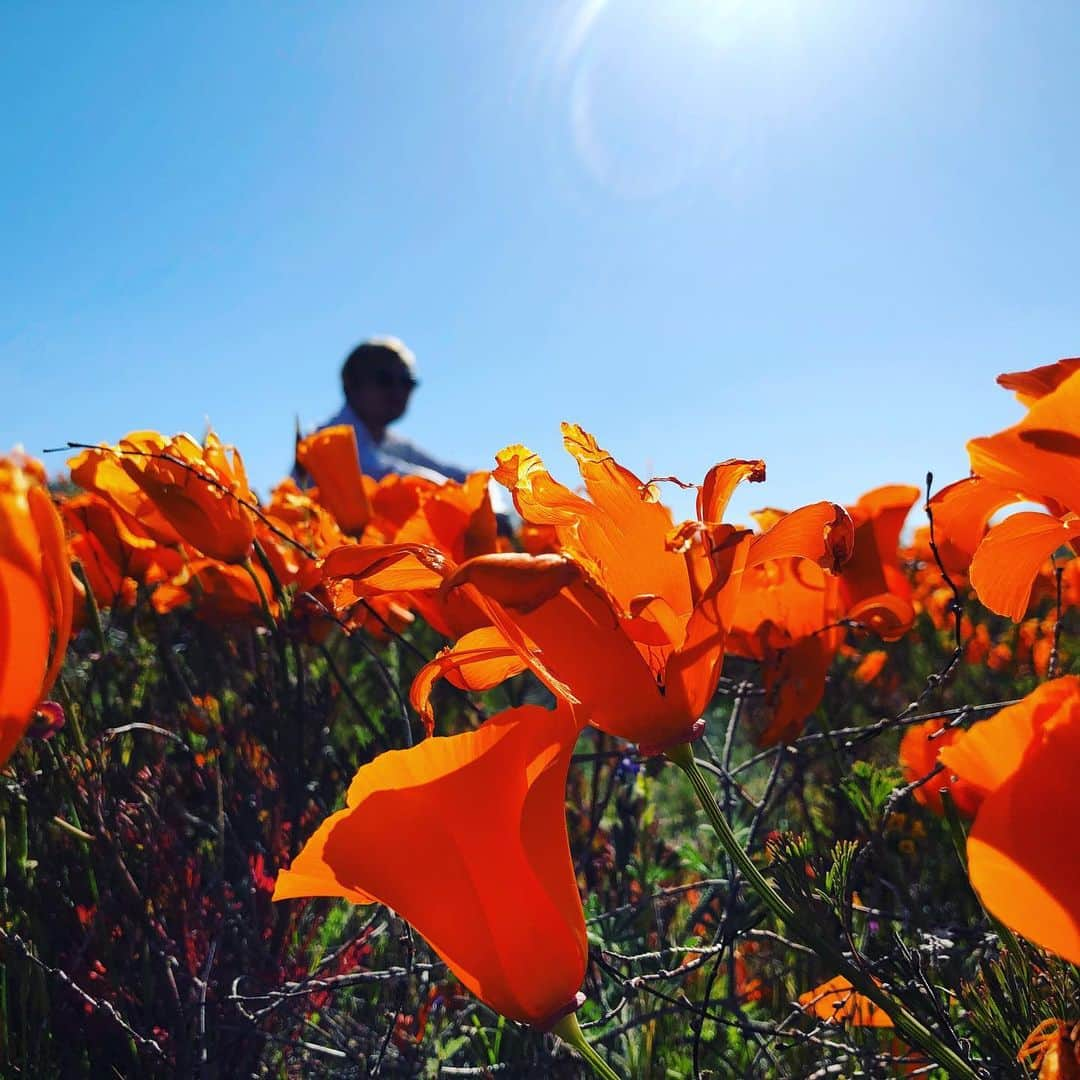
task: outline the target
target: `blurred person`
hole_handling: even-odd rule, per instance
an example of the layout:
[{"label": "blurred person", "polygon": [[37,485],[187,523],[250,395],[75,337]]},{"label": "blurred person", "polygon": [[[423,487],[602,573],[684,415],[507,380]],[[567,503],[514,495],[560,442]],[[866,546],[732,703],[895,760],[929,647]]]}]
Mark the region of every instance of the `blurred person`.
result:
[{"label": "blurred person", "polygon": [[405,414],[412,394],[418,385],[415,373],[416,362],[413,353],[398,338],[370,338],[353,349],[345,359],[340,373],[345,401],[338,413],[320,426],[349,425],[355,430],[361,470],[378,480],[391,473],[417,475],[441,483],[448,479],[463,481],[468,473],[457,466],[436,460],[407,439],[387,429]]},{"label": "blurred person", "polygon": [[[377,480],[394,473],[420,476],[438,483],[448,480],[463,482],[469,472],[458,466],[435,459],[409,440],[387,429],[405,414],[412,394],[418,385],[414,353],[395,337],[376,337],[363,341],[348,354],[340,371],[345,402],[339,411],[317,429],[345,424],[354,428],[361,471]],[[501,533],[509,534],[514,520],[513,509],[506,491],[492,480],[488,486]],[[307,478],[297,464],[292,473],[299,483]]]}]

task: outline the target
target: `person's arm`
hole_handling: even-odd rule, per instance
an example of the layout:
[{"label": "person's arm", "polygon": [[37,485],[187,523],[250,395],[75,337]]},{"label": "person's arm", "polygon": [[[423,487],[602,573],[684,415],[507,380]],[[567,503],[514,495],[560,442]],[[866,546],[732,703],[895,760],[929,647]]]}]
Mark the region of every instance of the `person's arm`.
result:
[{"label": "person's arm", "polygon": [[438,461],[406,439],[387,433],[382,446],[377,450],[387,462],[395,462],[400,466],[413,466],[413,468],[403,467],[398,471],[409,473],[416,473],[416,467],[438,475],[440,479],[451,479],[462,483],[468,475],[467,471],[457,466]]}]

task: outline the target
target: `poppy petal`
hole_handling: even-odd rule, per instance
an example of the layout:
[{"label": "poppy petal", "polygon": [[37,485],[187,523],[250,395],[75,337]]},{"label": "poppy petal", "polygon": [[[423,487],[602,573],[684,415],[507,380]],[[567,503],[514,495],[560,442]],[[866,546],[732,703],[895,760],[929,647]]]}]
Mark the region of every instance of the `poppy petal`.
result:
[{"label": "poppy petal", "polygon": [[1074,372],[1080,369],[1080,358],[1064,358],[1052,364],[1040,366],[1026,371],[999,375],[996,381],[1001,386],[1014,392],[1021,403],[1029,406],[1054,390]]},{"label": "poppy petal", "polygon": [[1020,702],[1003,709],[991,718],[975,724],[949,745],[942,745],[937,756],[948,768],[983,792],[992,791],[1008,781],[1020,767],[1039,730],[1072,698],[1080,695],[1080,677],[1068,676],[1044,683]]},{"label": "poppy petal", "polygon": [[1066,444],[1056,448],[1052,445],[1041,446],[1023,437],[1030,432],[1059,432],[1068,435],[1080,435],[1080,369],[1072,373],[1051,392],[1033,403],[1026,417],[1018,424],[995,435],[971,440],[967,445],[973,472],[1002,487],[1024,492],[1030,500],[1045,502],[1049,499],[1064,509],[1080,509],[1077,504],[1080,487],[1080,457]]},{"label": "poppy petal", "polygon": [[1075,963],[1080,963],[1080,882],[1075,867],[1076,822],[1080,820],[1080,790],[1074,777],[1080,762],[1080,705],[1074,704],[1072,722],[1045,726],[1039,745],[1030,750],[1013,776],[983,801],[967,842],[970,880],[987,909],[1008,925],[1031,940]]},{"label": "poppy petal", "polygon": [[807,558],[836,574],[851,555],[854,543],[854,529],[849,514],[838,504],[822,501],[798,509],[781,517],[769,530],[754,538],[747,561],[749,567],[773,559],[791,557]]},{"label": "poppy petal", "polygon": [[989,520],[998,510],[1021,499],[1020,493],[999,486],[979,477],[970,477],[946,486],[936,493],[930,501],[930,509],[933,515],[935,541],[943,563],[950,572],[966,573],[974,553],[985,534]]},{"label": "poppy petal", "polygon": [[765,462],[759,459],[730,459],[710,467],[699,490],[697,502],[698,520],[706,524],[720,524],[735,488],[744,480],[754,483],[763,482],[766,476]]},{"label": "poppy petal", "polygon": [[421,545],[399,544],[370,546],[353,544],[337,548],[328,554],[323,565],[324,578],[328,580],[349,579],[363,585],[361,591],[386,592],[438,589],[454,566],[437,549]]},{"label": "poppy petal", "polygon": [[25,730],[34,706],[42,696],[43,679],[48,663],[51,624],[47,602],[38,579],[23,567],[6,559],[0,559],[0,764],[6,761]]},{"label": "poppy petal", "polygon": [[475,692],[484,691],[527,669],[527,665],[512,646],[508,644],[500,631],[493,627],[484,627],[463,635],[454,646],[442,651],[417,673],[410,690],[410,700],[424,722],[429,734],[433,731],[434,719],[429,703],[435,683],[444,678],[460,689]]},{"label": "poppy petal", "polygon": [[1042,567],[1055,551],[1080,534],[1080,525],[1064,523],[1056,517],[1040,513],[1022,512],[1013,515],[992,528],[982,541],[971,562],[970,577],[972,585],[984,606],[1017,622],[1022,621],[1027,611],[1034,581]]},{"label": "poppy petal", "polygon": [[340,896],[363,903],[377,900],[395,909],[418,930],[470,990],[508,1018],[539,1024],[573,1001],[584,975],[587,952],[584,918],[569,850],[565,819],[565,783],[578,726],[568,708],[552,713],[537,706],[525,706],[495,716],[473,732],[427,740],[408,750],[386,752],[359,771],[348,793],[348,808],[330,817],[288,869],[279,875],[275,899],[312,895]]}]

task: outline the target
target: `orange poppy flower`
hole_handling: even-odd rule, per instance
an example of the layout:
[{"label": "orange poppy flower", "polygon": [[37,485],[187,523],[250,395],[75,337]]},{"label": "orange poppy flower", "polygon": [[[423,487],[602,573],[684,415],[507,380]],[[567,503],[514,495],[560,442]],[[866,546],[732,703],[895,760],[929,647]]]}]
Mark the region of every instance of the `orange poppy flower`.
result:
[{"label": "orange poppy flower", "polygon": [[1054,1018],[1043,1021],[1031,1032],[1018,1051],[1017,1061],[1037,1071],[1037,1080],[1080,1080],[1080,1023],[1072,1023]]},{"label": "orange poppy flower", "polygon": [[415,513],[425,498],[441,486],[434,481],[423,477],[390,473],[377,482],[365,475],[365,485],[372,508],[373,517],[368,532],[374,532],[385,542],[391,542],[396,536],[398,531]]},{"label": "orange poppy flower", "polygon": [[[197,614],[209,622],[224,623],[259,619],[262,611],[262,598],[266,596],[270,615],[275,618],[279,612],[277,601],[272,599],[272,586],[265,572],[259,566],[244,567],[211,559],[197,559],[186,565],[176,577],[156,589],[151,598],[152,605],[159,614],[164,614],[188,603],[195,603]],[[252,575],[257,578],[262,589],[262,597]]]},{"label": "orange poppy flower", "polygon": [[811,1015],[828,1022],[850,1024],[854,1026],[893,1028],[893,1022],[887,1013],[866,996],[856,991],[844,976],[836,976],[800,996],[798,1000],[801,1007]]},{"label": "orange poppy flower", "polygon": [[296,447],[296,458],[299,465],[314,478],[318,491],[318,499],[330,512],[345,533],[359,536],[373,515],[360,468],[355,429],[350,425],[337,425],[321,429],[299,441]]},{"label": "orange poppy flower", "polygon": [[[897,547],[902,524],[919,491],[910,486],[890,485],[867,493],[849,510],[854,530],[836,574],[827,572],[813,560],[796,558],[772,559],[746,571],[732,629],[729,651],[761,662],[767,720],[757,739],[764,746],[795,737],[822,699],[831,662],[845,635],[838,622],[846,618],[865,625],[886,641],[896,640],[909,629],[914,618],[910,587],[900,568]],[[792,515],[772,508],[753,514],[763,533],[754,550],[760,555],[769,551],[763,538],[780,530]]]},{"label": "orange poppy flower", "polygon": [[[970,583],[986,606],[1019,622],[1026,614],[1034,581],[1045,563],[1061,547],[1075,546],[1080,537],[1080,370],[1072,370],[1047,392],[1034,399],[1023,421],[993,436],[971,440],[968,447],[972,468],[989,494],[995,491],[1011,496],[997,506],[1017,501],[1018,497],[1043,504],[1050,513],[1026,512],[1014,514],[989,530],[971,560]],[[996,504],[987,494],[987,505]]]},{"label": "orange poppy flower", "polygon": [[506,1017],[546,1028],[575,1007],[587,960],[585,923],[568,844],[565,816],[565,791],[569,760],[580,728],[569,708],[552,713],[537,706],[525,706],[494,716],[473,732],[427,739],[410,749],[386,752],[359,770],[349,789],[346,808],[330,816],[276,881],[275,900],[313,896],[341,897],[359,904],[383,902],[409,921],[469,990]]},{"label": "orange poppy flower", "polygon": [[[69,462],[75,482],[106,495],[145,526],[163,518],[170,531],[209,557],[238,564],[250,556],[255,533],[253,513],[249,507],[256,503],[248,485],[240,454],[233,448],[230,454],[213,432],[207,434],[203,447],[185,433],[168,439],[156,432],[135,432],[122,439],[117,446],[85,451]],[[138,508],[146,503],[131,490],[133,483],[150,502],[158,517],[143,517]],[[128,483],[116,483],[119,478],[108,457],[118,464]]]},{"label": "orange poppy flower", "polygon": [[[345,618],[360,600],[392,592],[400,603],[414,609],[443,637],[459,637],[486,624],[487,618],[472,599],[460,594],[443,594],[439,591],[447,572],[456,564],[475,555],[498,550],[497,526],[488,491],[488,473],[473,473],[463,483],[451,482],[423,487],[395,485],[403,499],[394,513],[409,511],[404,521],[392,523],[382,516],[376,529],[394,536],[393,543],[344,545],[331,552],[323,567],[323,577],[337,613]],[[437,554],[424,556],[426,560],[435,559],[444,572],[432,574],[408,555],[422,550]],[[419,570],[419,577],[409,576]]]},{"label": "orange poppy flower", "polygon": [[840,573],[840,601],[846,618],[863,623],[886,641],[896,641],[909,630],[914,620],[914,609],[911,603],[911,587],[899,564],[898,549],[901,530],[913,504],[919,496],[919,489],[909,485],[887,485],[863,494],[855,505],[848,508],[855,526],[854,552]]},{"label": "orange poppy flower", "polygon": [[0,459],[0,764],[6,761],[28,724],[34,706],[48,693],[61,667],[73,624],[74,588],[67,556],[63,525],[46,488],[42,465],[20,455]]},{"label": "orange poppy flower", "polygon": [[61,505],[62,516],[70,531],[69,547],[72,557],[81,563],[99,607],[109,607],[117,603],[129,606],[134,602],[138,582],[152,584],[165,580],[179,572],[183,564],[183,555],[175,548],[162,546],[151,537],[136,530],[133,523],[124,521],[119,511],[106,499],[92,492],[67,498]]},{"label": "orange poppy flower", "polygon": [[464,640],[419,674],[413,700],[424,714],[426,689],[440,676],[469,669],[470,685],[482,685],[485,671],[494,679],[507,656],[517,655],[558,695],[581,704],[591,724],[636,743],[649,754],[694,738],[719,678],[725,643],[745,569],[761,561],[803,554],[831,567],[850,552],[851,525],[842,508],[830,503],[813,504],[789,515],[759,538],[720,522],[731,493],[742,479],[763,479],[762,462],[731,461],[712,467],[698,493],[698,520],[674,529],[669,511],[657,501],[655,490],[618,464],[580,427],[563,425],[564,444],[576,458],[590,498],[576,495],[552,479],[536,455],[517,445],[499,453],[496,477],[511,489],[519,512],[529,522],[553,527],[564,555],[495,554],[472,559],[445,575],[444,594],[460,589],[475,598],[506,643],[501,657],[490,633],[478,649]]},{"label": "orange poppy flower", "polygon": [[[911,783],[929,774],[937,762],[939,750],[954,743],[964,733],[959,729],[949,729],[932,741],[929,736],[942,729],[942,722],[936,718],[906,730],[899,747],[898,757],[906,783]],[[913,791],[915,799],[939,815],[944,813],[940,791],[947,787],[959,812],[968,817],[974,816],[981,801],[981,794],[970,784],[945,769]]]},{"label": "orange poppy flower", "polygon": [[1075,872],[1076,822],[1080,820],[1080,789],[1074,780],[1080,769],[1080,677],[1068,676],[1045,683],[1020,702],[979,723],[939,751],[939,759],[983,797],[967,842],[970,880],[988,911],[1027,938],[1075,963],[1080,963],[1080,879]]}]

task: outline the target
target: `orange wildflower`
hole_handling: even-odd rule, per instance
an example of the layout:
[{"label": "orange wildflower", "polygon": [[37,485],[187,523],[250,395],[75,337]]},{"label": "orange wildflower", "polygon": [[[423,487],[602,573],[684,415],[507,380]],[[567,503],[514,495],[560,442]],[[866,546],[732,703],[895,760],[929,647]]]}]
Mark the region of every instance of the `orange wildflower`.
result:
[{"label": "orange wildflower", "polygon": [[476,730],[448,737],[432,737],[407,750],[388,751],[360,769],[348,790],[347,807],[328,818],[277,881],[275,899],[331,895],[362,904],[381,902],[396,910],[418,930],[468,989],[506,1017],[546,1028],[575,1007],[587,960],[585,923],[568,844],[564,807],[567,770],[580,727],[567,707],[552,713],[537,706],[526,706],[494,716]]},{"label": "orange wildflower", "polygon": [[[133,432],[116,446],[84,451],[69,462],[75,481],[110,498],[141,524],[165,522],[168,530],[211,558],[234,563],[242,562],[250,556],[255,535],[254,517],[250,507],[255,504],[238,451],[229,452],[213,432],[207,434],[203,447],[185,433],[168,439],[156,432]],[[144,519],[140,511],[148,499],[157,515]]]},{"label": "orange wildflower", "polygon": [[909,485],[886,485],[862,495],[855,505],[848,508],[855,526],[854,551],[840,574],[840,601],[846,618],[863,623],[886,641],[896,641],[909,630],[914,620],[910,585],[899,564],[898,549],[901,530],[913,504],[919,496],[919,489]]},{"label": "orange wildflower", "polygon": [[1051,1018],[1043,1021],[1030,1033],[1017,1054],[1017,1061],[1037,1071],[1037,1080],[1080,1080],[1080,1023],[1073,1023]]},{"label": "orange wildflower", "polygon": [[[757,740],[764,746],[797,736],[805,720],[821,702],[831,661],[845,634],[837,624],[844,618],[862,623],[886,641],[896,640],[910,628],[914,617],[910,588],[900,568],[897,551],[900,530],[918,491],[914,487],[891,485],[868,492],[852,507],[846,555],[830,574],[812,559],[772,559],[746,571],[734,619],[729,651],[761,661],[768,719]],[[769,508],[753,515],[764,532],[755,549],[759,554],[769,551],[762,538],[779,530],[793,515]]]},{"label": "orange wildflower", "polygon": [[[936,528],[940,525],[946,566],[961,566],[970,558],[970,582],[984,605],[1019,622],[1026,613],[1035,580],[1044,564],[1060,548],[1074,545],[1080,537],[1080,369],[1074,361],[1059,361],[1057,365],[1001,377],[998,382],[1017,389],[1030,407],[1025,419],[998,434],[969,441],[968,450],[974,477],[943,489],[932,501]],[[1043,504],[1048,512],[1018,512],[985,532],[990,517],[999,509],[1021,500]]]},{"label": "orange wildflower", "polygon": [[1020,702],[975,725],[939,752],[940,761],[983,796],[967,844],[970,880],[987,910],[1025,937],[1075,963],[1080,963],[1080,880],[1075,871],[1076,823],[1080,818],[1080,789],[1074,780],[1080,768],[1080,677],[1068,676],[1045,683]]},{"label": "orange wildflower", "polygon": [[0,459],[0,764],[6,761],[28,724],[34,707],[47,694],[60,670],[71,631],[74,605],[74,588],[67,557],[63,525],[46,488],[44,471],[39,463],[18,455]]},{"label": "orange wildflower", "polygon": [[[262,610],[262,596],[266,596],[270,615],[274,617],[278,616],[278,604],[272,598],[272,585],[262,568],[254,565],[248,568],[211,559],[197,559],[189,563],[169,582],[161,585],[152,593],[151,602],[158,614],[164,614],[188,603],[195,603],[198,615],[208,621],[222,623],[258,619]],[[257,578],[262,589],[261,596],[252,574]]]},{"label": "orange wildflower", "polygon": [[372,513],[360,466],[355,431],[351,425],[336,425],[318,430],[298,442],[296,448],[296,458],[299,465],[314,478],[317,488],[318,501],[328,509],[344,533],[360,536],[371,517]]},{"label": "orange wildflower", "polygon": [[798,1000],[801,1007],[811,1015],[830,1023],[846,1023],[854,1026],[893,1027],[893,1022],[887,1013],[866,996],[856,991],[844,976],[836,976],[800,996]]},{"label": "orange wildflower", "polygon": [[888,661],[888,652],[879,649],[867,653],[854,670],[853,677],[856,681],[864,685],[872,683],[880,676]]},{"label": "orange wildflower", "polygon": [[[350,611],[362,600],[371,601],[379,595],[394,594],[400,603],[416,609],[435,630],[446,637],[459,637],[486,624],[488,620],[473,599],[459,593],[444,594],[439,591],[450,568],[472,556],[497,551],[500,545],[488,490],[488,473],[471,473],[462,484],[450,480],[440,486],[424,482],[426,486],[395,484],[387,490],[397,491],[400,501],[393,512],[408,514],[400,523],[381,516],[373,530],[394,536],[394,543],[345,545],[331,552],[323,566],[323,577],[335,609],[351,623]],[[442,572],[433,572],[409,554],[423,551],[425,563],[435,559]]]},{"label": "orange wildflower", "polygon": [[580,704],[593,725],[639,744],[649,754],[694,738],[720,676],[725,642],[745,569],[767,559],[806,555],[830,567],[850,552],[851,524],[841,507],[822,502],[800,509],[757,538],[720,522],[730,496],[739,481],[764,479],[763,462],[730,460],[713,467],[698,492],[698,520],[674,528],[669,511],[657,501],[656,491],[621,466],[580,427],[563,424],[564,445],[577,460],[589,497],[580,496],[553,480],[537,455],[518,445],[497,454],[496,478],[508,486],[525,521],[554,528],[563,555],[496,554],[474,558],[445,574],[444,594],[460,588],[475,598],[504,640],[500,659],[494,635],[485,634],[483,643],[462,641],[419,674],[412,699],[423,714],[427,710],[426,691],[436,678],[469,666],[473,685],[481,685],[487,659],[492,680],[503,658],[516,654],[558,695]]},{"label": "orange wildflower", "polygon": [[106,499],[92,492],[65,499],[61,506],[62,516],[70,531],[69,550],[83,567],[99,607],[109,607],[118,603],[128,607],[134,603],[138,583],[154,584],[180,572],[184,556],[175,548],[163,546],[150,536],[141,532]]},{"label": "orange wildflower", "polygon": [[[901,740],[898,756],[906,783],[911,783],[929,774],[937,762],[939,750],[954,743],[964,733],[959,729],[947,729],[936,740],[929,737],[942,728],[942,721],[932,719],[908,729]],[[974,817],[982,797],[973,786],[945,769],[912,791],[915,799],[939,815],[944,812],[940,790],[947,787],[959,812],[968,817]]]}]

